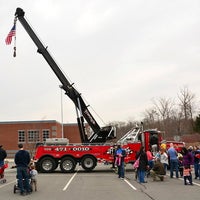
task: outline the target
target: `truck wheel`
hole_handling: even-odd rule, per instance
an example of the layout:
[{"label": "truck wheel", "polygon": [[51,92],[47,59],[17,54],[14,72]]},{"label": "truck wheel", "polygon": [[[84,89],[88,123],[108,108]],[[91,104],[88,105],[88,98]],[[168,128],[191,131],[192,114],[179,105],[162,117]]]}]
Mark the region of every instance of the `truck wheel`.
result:
[{"label": "truck wheel", "polygon": [[95,168],[97,163],[96,159],[92,156],[84,156],[81,161],[82,168],[86,170],[87,171],[91,171]]},{"label": "truck wheel", "polygon": [[62,172],[66,173],[69,172],[67,173],[72,172],[73,172],[76,166],[76,163],[74,159],[70,157],[66,157],[62,158],[62,159],[60,163],[60,168]]},{"label": "truck wheel", "polygon": [[40,171],[45,173],[49,173],[54,171],[55,169],[56,163],[54,159],[50,157],[45,157],[41,159],[40,162]]}]

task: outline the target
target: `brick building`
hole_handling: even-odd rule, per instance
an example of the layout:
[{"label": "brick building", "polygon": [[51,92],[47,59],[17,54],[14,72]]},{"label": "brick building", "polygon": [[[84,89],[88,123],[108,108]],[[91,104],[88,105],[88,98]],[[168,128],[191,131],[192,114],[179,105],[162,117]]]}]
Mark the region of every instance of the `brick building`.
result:
[{"label": "brick building", "polygon": [[[44,142],[46,138],[62,138],[62,136],[63,135],[64,138],[68,138],[70,143],[80,143],[81,141],[79,133],[78,125],[75,123],[71,124],[63,124],[63,125],[55,120],[44,120],[40,121],[22,121],[4,122],[0,122],[0,144],[2,144],[4,149],[8,152],[8,157],[13,157],[16,151],[18,150],[17,145],[19,143],[23,143],[25,148],[26,149],[30,151],[32,154],[35,148],[35,144],[39,142]],[[62,130],[63,130],[63,134],[62,134]]]}]

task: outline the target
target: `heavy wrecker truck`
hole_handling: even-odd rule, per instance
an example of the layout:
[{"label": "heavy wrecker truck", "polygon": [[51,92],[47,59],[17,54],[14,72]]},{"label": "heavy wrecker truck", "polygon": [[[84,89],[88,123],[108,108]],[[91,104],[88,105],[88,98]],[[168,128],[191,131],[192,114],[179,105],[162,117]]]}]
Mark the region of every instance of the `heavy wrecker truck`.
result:
[{"label": "heavy wrecker truck", "polygon": [[[37,47],[37,52],[41,54],[47,62],[62,84],[61,88],[64,90],[66,95],[72,100],[75,105],[77,115],[77,119],[81,140],[81,144],[70,144],[65,138],[57,139],[50,139],[36,147],[34,158],[37,170],[41,172],[53,172],[59,166],[62,172],[73,172],[78,164],[81,165],[84,170],[89,171],[93,170],[99,162],[113,163],[114,159],[113,154],[113,142],[107,143],[116,137],[116,129],[112,126],[100,127],[90,112],[81,95],[74,87],[72,83],[69,82],[52,57],[45,46],[44,46],[28,23],[24,17],[25,13],[21,8],[17,8],[15,14],[16,19],[18,19]],[[127,155],[125,158],[125,163],[134,163],[136,153],[143,144],[146,150],[149,148],[150,143],[150,139],[153,134],[156,134],[158,138],[158,146],[162,140],[160,131],[152,130],[143,131],[140,126],[131,130],[116,142],[121,144],[126,149]],[[93,132],[89,137],[86,133],[84,118]]]}]

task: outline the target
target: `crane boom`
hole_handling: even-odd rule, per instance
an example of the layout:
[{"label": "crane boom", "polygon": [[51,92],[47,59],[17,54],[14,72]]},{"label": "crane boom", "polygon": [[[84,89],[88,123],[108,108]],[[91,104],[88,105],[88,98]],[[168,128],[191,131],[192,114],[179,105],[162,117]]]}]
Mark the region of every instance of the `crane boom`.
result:
[{"label": "crane boom", "polygon": [[[89,142],[90,143],[105,142],[110,139],[112,139],[116,137],[116,133],[115,128],[111,126],[103,127],[101,128],[96,121],[88,109],[88,107],[85,103],[79,92],[74,88],[72,83],[69,82],[59,67],[50,54],[47,49],[42,43],[33,30],[24,17],[25,13],[21,8],[17,8],[15,13],[15,17],[17,17],[20,22],[37,47],[38,48],[37,52],[41,54],[47,62],[62,84],[61,88],[64,90],[66,95],[72,100],[75,105],[76,108],[79,112],[79,116],[77,116],[77,117],[79,128],[81,139],[83,143]],[[93,131],[93,133],[88,137],[85,132],[84,123],[84,118]]]}]

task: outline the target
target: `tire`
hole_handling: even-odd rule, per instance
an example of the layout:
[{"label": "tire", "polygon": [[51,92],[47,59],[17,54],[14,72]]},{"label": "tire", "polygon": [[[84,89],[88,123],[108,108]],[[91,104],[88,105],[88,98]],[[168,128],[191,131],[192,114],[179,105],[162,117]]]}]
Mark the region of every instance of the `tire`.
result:
[{"label": "tire", "polygon": [[74,159],[70,157],[66,157],[62,158],[62,159],[60,163],[60,167],[61,171],[65,173],[69,173],[74,171],[76,166],[76,163]]},{"label": "tire", "polygon": [[82,168],[87,171],[91,171],[96,167],[97,163],[96,158],[95,158],[92,156],[91,156],[87,155],[89,156],[84,156],[81,161]]},{"label": "tire", "polygon": [[41,172],[46,173],[50,173],[54,171],[56,166],[56,162],[55,159],[54,159],[50,157],[45,157],[41,159],[40,162],[40,167],[39,167]]}]

